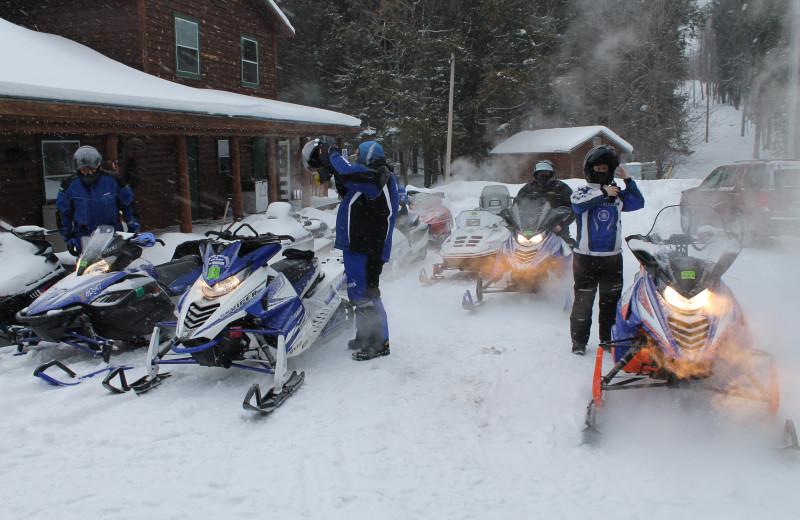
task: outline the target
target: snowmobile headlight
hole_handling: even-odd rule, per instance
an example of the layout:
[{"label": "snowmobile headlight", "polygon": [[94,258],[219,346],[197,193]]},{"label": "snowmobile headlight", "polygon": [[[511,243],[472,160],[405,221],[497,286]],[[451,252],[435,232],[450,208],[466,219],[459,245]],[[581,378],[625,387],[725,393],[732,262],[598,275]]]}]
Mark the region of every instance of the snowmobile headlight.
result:
[{"label": "snowmobile headlight", "polygon": [[83,273],[84,275],[97,274],[103,274],[109,271],[110,267],[110,263],[105,259],[101,259],[101,260],[90,265]]},{"label": "snowmobile headlight", "polygon": [[668,304],[679,310],[686,311],[694,311],[710,305],[712,293],[707,289],[703,290],[702,292],[693,297],[688,299],[684,297],[672,288],[668,286],[664,290],[663,295]]},{"label": "snowmobile headlight", "polygon": [[531,237],[527,237],[521,233],[517,235],[516,239],[519,244],[523,246],[529,246],[536,245],[540,243],[544,240],[544,236],[541,233]]},{"label": "snowmobile headlight", "polygon": [[233,275],[221,281],[217,282],[214,286],[210,286],[203,280],[201,280],[202,291],[205,297],[210,299],[225,295],[235,289],[246,279],[250,272],[249,268],[245,268]]}]

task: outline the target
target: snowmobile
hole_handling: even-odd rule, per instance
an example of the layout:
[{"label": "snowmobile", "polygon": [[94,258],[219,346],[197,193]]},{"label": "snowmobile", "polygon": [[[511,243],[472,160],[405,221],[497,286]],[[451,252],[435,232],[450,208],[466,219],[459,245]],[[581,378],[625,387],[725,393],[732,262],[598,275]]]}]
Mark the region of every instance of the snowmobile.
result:
[{"label": "snowmobile", "polygon": [[277,236],[290,236],[292,240],[284,239],[284,246],[290,246],[294,249],[315,250],[314,232],[316,232],[322,225],[315,225],[307,219],[302,218],[287,201],[278,201],[270,204],[264,214],[249,215],[239,222],[247,224],[261,234],[271,233]]},{"label": "snowmobile", "polygon": [[428,225],[421,221],[417,213],[408,209],[405,204],[401,203],[393,231],[391,256],[384,272],[396,275],[400,268],[426,258],[430,234]]},{"label": "snowmobile", "polygon": [[30,304],[52,285],[68,274],[53,251],[52,245],[45,240],[47,230],[37,226],[12,227],[4,222],[0,227],[0,262],[4,267],[4,275],[0,282],[0,343],[5,344],[12,344],[14,336],[14,328],[19,326],[16,317],[16,313]]},{"label": "snowmobile", "polygon": [[128,385],[125,366],[108,373],[103,383],[110,392],[120,393],[132,390],[140,394],[160,384],[170,373],[158,373],[162,365],[193,364],[210,367],[237,368],[273,375],[272,387],[263,395],[259,383],[252,385],[243,402],[243,409],[269,414],[303,384],[305,374],[294,371],[287,377],[287,359],[306,351],[321,337],[329,335],[352,321],[353,312],[346,297],[346,279],[342,263],[334,261],[323,263],[310,250],[284,249],[283,259],[275,261],[286,236],[267,234],[260,235],[246,223],[231,232],[208,231],[207,235],[217,236],[205,246],[202,275],[182,298],[176,313],[177,321],[157,323],[151,338],[145,365],[146,375]]},{"label": "snowmobile", "polygon": [[[124,238],[112,226],[99,226],[90,236],[83,238],[82,252],[77,261],[76,271],[63,278],[17,314],[17,319],[27,326],[16,333],[16,341],[20,352],[41,342],[64,343],[109,361],[111,354],[123,344],[136,345],[145,343],[155,324],[171,315],[177,298],[186,291],[200,274],[201,260],[197,241],[185,242],[177,247],[172,261],[157,266],[140,258],[143,247],[152,247],[157,242],[152,233],[134,234]],[[56,380],[50,380],[44,371],[53,364],[49,363],[36,370],[34,374],[56,384]],[[59,362],[54,364],[64,370],[64,366]]]},{"label": "snowmobile", "polygon": [[485,187],[481,192],[479,208],[460,212],[455,221],[455,229],[443,242],[440,251],[442,262],[433,265],[432,275],[430,279],[423,268],[420,272],[419,278],[422,283],[430,283],[442,279],[444,270],[474,271],[478,272],[493,266],[499,249],[511,236],[505,220],[497,214],[510,208],[511,200],[508,190],[504,185],[491,185]]},{"label": "snowmobile", "polygon": [[500,213],[505,219],[509,227],[510,235],[502,245],[491,268],[478,272],[476,287],[476,301],[467,289],[462,299],[462,307],[470,311],[483,303],[483,294],[495,292],[540,292],[550,282],[563,277],[564,273],[570,269],[572,252],[569,244],[552,230],[568,221],[571,209],[564,207],[552,208],[544,197],[526,197],[515,201],[511,208]]},{"label": "snowmobile", "polygon": [[415,212],[419,217],[420,221],[428,226],[430,240],[440,245],[450,233],[453,225],[452,214],[450,211],[443,203],[444,194],[438,193],[430,193],[413,190],[407,190],[409,201],[408,206],[410,211]]},{"label": "snowmobile", "polygon": [[[612,340],[600,344],[596,356],[592,388],[593,397],[587,408],[586,423],[588,432],[595,432],[596,411],[603,408],[606,391],[663,387],[683,387],[709,391],[763,403],[772,415],[777,411],[780,399],[774,358],[768,353],[754,347],[744,313],[731,291],[721,278],[739,254],[742,247],[735,235],[727,231],[719,214],[711,207],[682,205],[665,207],[658,214],[648,235],[629,235],[625,240],[640,264],[640,270],[618,303],[616,322],[612,329]],[[607,356],[613,364],[607,370],[602,367]],[[793,424],[789,421],[786,428],[793,430]]]}]

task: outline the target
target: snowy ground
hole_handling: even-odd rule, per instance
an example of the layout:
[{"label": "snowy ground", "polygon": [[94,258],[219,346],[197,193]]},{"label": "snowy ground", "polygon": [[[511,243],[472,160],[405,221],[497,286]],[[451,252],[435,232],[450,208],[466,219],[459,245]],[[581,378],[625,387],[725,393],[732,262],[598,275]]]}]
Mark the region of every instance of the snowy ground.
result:
[{"label": "snowy ground", "polygon": [[[100,363],[64,347],[13,358],[10,348],[0,349],[0,391],[5,403],[0,414],[0,493],[4,518],[214,519],[218,518],[367,519],[640,519],[797,518],[800,454],[774,451],[785,417],[800,418],[800,355],[795,323],[800,276],[796,267],[800,241],[785,238],[764,249],[745,249],[725,277],[747,313],[756,342],[778,358],[783,402],[776,418],[767,418],[761,411],[672,391],[609,397],[601,445],[582,445],[583,417],[590,396],[593,356],[579,357],[569,354],[568,318],[558,297],[506,294],[488,295],[489,304],[470,314],[459,307],[463,292],[474,287],[474,278],[450,272],[444,282],[426,288],[417,281],[418,269],[437,260],[438,252],[381,286],[390,317],[392,356],[362,363],[351,361],[344,333],[289,361],[291,367],[306,370],[306,384],[271,417],[258,418],[243,412],[240,402],[257,375],[202,367],[179,367],[162,386],[143,396],[108,394],[96,380],[71,388],[53,388],[31,375],[36,366],[56,357],[85,372]],[[681,190],[694,186],[711,170],[704,166],[669,180],[639,182],[647,208],[624,216],[624,234],[647,232],[659,208],[678,201]],[[482,182],[456,182],[440,188],[454,213],[476,206]],[[637,264],[625,249],[625,282],[632,280]],[[122,354],[117,361],[142,362],[144,351]],[[743,148],[731,138],[733,151]]]}]

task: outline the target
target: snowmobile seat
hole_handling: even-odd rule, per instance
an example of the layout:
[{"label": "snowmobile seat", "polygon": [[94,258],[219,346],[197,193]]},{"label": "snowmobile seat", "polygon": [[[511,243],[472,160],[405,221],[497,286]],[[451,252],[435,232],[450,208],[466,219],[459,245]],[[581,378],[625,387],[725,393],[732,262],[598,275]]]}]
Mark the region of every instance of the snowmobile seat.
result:
[{"label": "snowmobile seat", "polygon": [[[270,265],[276,271],[283,274],[301,296],[316,278],[316,276],[311,277],[318,265],[313,251],[300,250],[294,249],[288,249],[284,251],[284,259]],[[300,288],[297,284],[301,284]]]},{"label": "snowmobile seat", "polygon": [[202,264],[201,258],[195,254],[181,257],[181,258],[156,266],[156,270],[158,274],[158,279],[159,283],[166,287],[170,287],[175,282],[181,278],[201,268]]}]

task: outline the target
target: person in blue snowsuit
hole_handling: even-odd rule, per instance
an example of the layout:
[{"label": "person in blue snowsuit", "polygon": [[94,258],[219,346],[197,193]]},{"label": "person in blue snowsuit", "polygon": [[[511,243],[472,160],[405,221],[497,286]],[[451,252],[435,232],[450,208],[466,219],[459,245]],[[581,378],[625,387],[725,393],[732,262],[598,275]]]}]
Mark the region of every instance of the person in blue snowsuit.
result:
[{"label": "person in blue snowsuit", "polygon": [[73,158],[76,174],[64,180],[61,185],[57,197],[56,204],[60,221],[60,231],[70,253],[74,256],[79,256],[81,249],[81,239],[90,234],[101,225],[112,225],[117,230],[123,230],[119,217],[121,211],[129,232],[139,232],[139,224],[133,213],[133,192],[120,175],[99,168],[103,158],[93,146],[82,146],[75,153]]},{"label": "person in blue snowsuit", "polygon": [[330,138],[319,138],[307,144],[303,152],[304,163],[309,170],[317,172],[318,182],[326,182],[333,176],[337,191],[342,198],[337,216],[335,248],[342,251],[348,286],[348,296],[355,309],[356,337],[347,344],[354,351],[353,358],[360,361],[390,354],[387,316],[380,294],[379,282],[383,266],[390,258],[393,231],[399,208],[399,193],[395,176],[386,161],[382,146],[374,141],[363,142],[358,148],[355,164],[351,164]]},{"label": "person in blue snowsuit", "polygon": [[[592,320],[592,311],[595,295],[599,286],[599,307],[598,322],[600,343],[611,340],[611,330],[616,318],[616,306],[621,296],[623,283],[621,223],[621,213],[643,209],[645,201],[635,182],[620,164],[614,148],[607,145],[600,145],[589,151],[584,160],[584,174],[587,184],[576,189],[571,196],[572,209],[577,216],[577,243],[573,251],[574,299],[570,320],[570,328],[573,354],[583,355],[589,338]],[[623,181],[626,187],[620,188],[614,181],[615,172]]]}]

